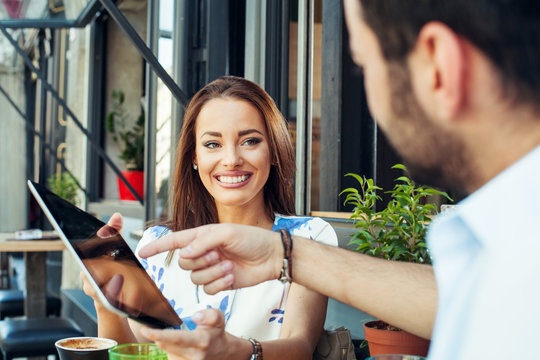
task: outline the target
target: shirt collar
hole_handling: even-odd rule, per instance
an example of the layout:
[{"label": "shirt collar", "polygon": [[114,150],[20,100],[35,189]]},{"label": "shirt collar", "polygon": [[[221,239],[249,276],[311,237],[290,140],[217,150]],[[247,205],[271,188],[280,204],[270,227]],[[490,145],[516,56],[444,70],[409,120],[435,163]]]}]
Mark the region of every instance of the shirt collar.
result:
[{"label": "shirt collar", "polygon": [[507,240],[512,240],[516,235],[515,230],[524,229],[538,223],[540,219],[536,218],[538,212],[530,211],[531,207],[536,208],[540,201],[540,145],[522,158],[504,170],[479,189],[458,204],[453,215],[458,216],[481,243],[496,243]]}]

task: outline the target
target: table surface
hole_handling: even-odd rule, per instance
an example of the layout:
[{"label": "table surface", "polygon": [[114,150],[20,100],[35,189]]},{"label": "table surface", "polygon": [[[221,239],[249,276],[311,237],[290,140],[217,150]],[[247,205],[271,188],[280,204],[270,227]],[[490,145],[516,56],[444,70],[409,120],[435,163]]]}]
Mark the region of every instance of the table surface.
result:
[{"label": "table surface", "polygon": [[61,251],[65,249],[64,243],[60,240],[49,240],[51,239],[43,240],[11,240],[13,237],[13,233],[0,233],[0,252],[38,252]]},{"label": "table surface", "polygon": [[57,251],[61,251],[65,249],[64,243],[60,240],[8,240],[6,241],[0,241],[0,252],[42,252]]}]

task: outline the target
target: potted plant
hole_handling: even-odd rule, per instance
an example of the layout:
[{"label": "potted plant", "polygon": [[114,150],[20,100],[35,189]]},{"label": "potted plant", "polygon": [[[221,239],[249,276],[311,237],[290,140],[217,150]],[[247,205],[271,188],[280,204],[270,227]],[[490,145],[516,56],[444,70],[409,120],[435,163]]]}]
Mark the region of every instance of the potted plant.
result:
[{"label": "potted plant", "polygon": [[[132,128],[127,128],[127,124],[128,115],[124,105],[125,97],[123,90],[113,90],[111,95],[112,101],[111,109],[106,116],[106,130],[112,134],[112,138],[119,148],[119,158],[125,162],[126,170],[121,172],[122,174],[141,197],[144,197],[144,126],[145,118],[141,106],[141,112]],[[121,200],[136,200],[135,197],[120,178],[118,178],[119,196]]]},{"label": "potted plant", "polygon": [[47,184],[50,190],[57,195],[74,205],[78,205],[78,199],[77,194],[79,187],[76,180],[73,176],[66,172],[61,172],[51,175],[47,180]]},{"label": "potted plant", "polygon": [[[387,191],[391,198],[386,207],[377,211],[375,205],[381,199],[377,192],[383,190],[374,184],[373,179],[367,179],[356,174],[349,173],[345,176],[352,176],[359,182],[359,188],[347,188],[340,194],[346,194],[345,204],[350,204],[354,206],[353,213],[350,218],[354,221],[357,232],[352,235],[349,245],[354,245],[356,251],[392,261],[402,261],[426,264],[431,264],[431,259],[425,242],[427,227],[437,210],[435,205],[426,201],[431,197],[437,195],[453,201],[446,193],[427,186],[419,186],[407,176],[401,176],[397,178],[393,190]],[[401,330],[380,320],[368,322],[364,325],[365,335],[371,355],[394,353],[401,353],[426,356],[429,346],[429,341]],[[391,167],[406,172],[406,167],[400,164]],[[390,343],[390,347],[385,346]]]}]

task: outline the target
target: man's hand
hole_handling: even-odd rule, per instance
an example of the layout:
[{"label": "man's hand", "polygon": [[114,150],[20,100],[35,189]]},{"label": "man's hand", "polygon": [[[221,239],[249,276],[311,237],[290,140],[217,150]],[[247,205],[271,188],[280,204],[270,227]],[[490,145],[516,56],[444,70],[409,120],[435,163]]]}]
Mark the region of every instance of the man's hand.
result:
[{"label": "man's hand", "polygon": [[169,234],[142,248],[139,252],[140,257],[147,257],[169,250],[180,249],[179,265],[186,270],[192,270],[191,278],[194,283],[204,285],[204,290],[209,294],[214,294],[222,290],[233,289],[250,286],[269,280],[278,278],[281,270],[283,255],[283,249],[279,234],[256,227],[232,224],[213,224]]}]

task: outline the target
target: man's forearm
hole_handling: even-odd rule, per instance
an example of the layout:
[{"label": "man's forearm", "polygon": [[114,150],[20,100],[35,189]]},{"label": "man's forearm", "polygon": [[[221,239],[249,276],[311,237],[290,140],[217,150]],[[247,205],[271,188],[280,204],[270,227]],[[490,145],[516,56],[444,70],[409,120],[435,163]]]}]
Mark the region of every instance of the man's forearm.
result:
[{"label": "man's forearm", "polygon": [[436,284],[432,267],[427,265],[390,261],[356,253],[348,250],[323,245],[314,241],[298,237],[294,237],[292,257],[293,281],[366,312],[393,325],[425,338],[430,338],[433,326],[437,304],[437,293]]}]

